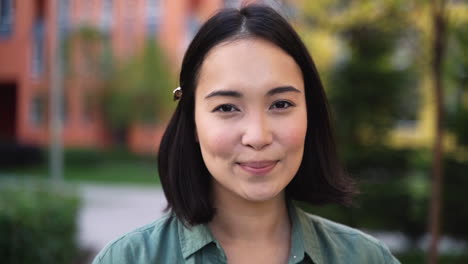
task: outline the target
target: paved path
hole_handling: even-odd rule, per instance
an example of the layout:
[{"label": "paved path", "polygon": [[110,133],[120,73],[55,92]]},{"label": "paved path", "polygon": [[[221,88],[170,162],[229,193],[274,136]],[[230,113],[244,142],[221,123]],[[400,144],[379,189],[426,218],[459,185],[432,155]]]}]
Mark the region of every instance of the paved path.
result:
[{"label": "paved path", "polygon": [[136,228],[149,223],[160,217],[163,213],[162,211],[166,205],[166,201],[161,189],[156,187],[134,186],[125,185],[117,186],[80,184],[78,187],[83,199],[83,203],[79,218],[79,240],[81,247],[95,251],[99,251],[110,241]]}]

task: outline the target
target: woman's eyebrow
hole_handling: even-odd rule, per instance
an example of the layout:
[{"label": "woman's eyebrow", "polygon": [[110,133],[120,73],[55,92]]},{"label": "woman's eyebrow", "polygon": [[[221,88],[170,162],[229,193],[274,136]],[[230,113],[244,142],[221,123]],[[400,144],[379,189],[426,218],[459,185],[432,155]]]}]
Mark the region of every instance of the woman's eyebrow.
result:
[{"label": "woman's eyebrow", "polygon": [[268,90],[267,96],[271,96],[276,94],[288,92],[292,92],[301,93],[301,91],[296,88],[295,88],[292,86],[282,86],[274,88],[269,91]]},{"label": "woman's eyebrow", "polygon": [[228,90],[217,90],[219,91],[214,91],[208,94],[205,98],[206,99],[217,96],[225,96],[230,97],[241,98],[242,96],[242,94],[236,91]]},{"label": "woman's eyebrow", "polygon": [[[231,90],[218,90],[210,93],[204,98],[206,99],[217,96],[230,97],[241,98],[243,95],[239,92]],[[276,94],[288,92],[292,92],[301,93],[301,91],[296,88],[292,86],[280,86],[272,89],[267,92],[266,96],[271,96]]]}]

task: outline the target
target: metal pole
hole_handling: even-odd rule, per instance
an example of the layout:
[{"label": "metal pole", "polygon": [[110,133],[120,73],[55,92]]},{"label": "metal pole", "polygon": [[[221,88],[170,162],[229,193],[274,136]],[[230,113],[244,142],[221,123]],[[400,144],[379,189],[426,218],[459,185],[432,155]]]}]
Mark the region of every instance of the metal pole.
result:
[{"label": "metal pole", "polygon": [[55,11],[55,17],[54,25],[49,28],[55,31],[55,40],[51,46],[50,53],[50,72],[51,76],[50,91],[50,112],[49,110],[50,118],[50,140],[49,167],[51,179],[56,182],[63,182],[63,152],[62,131],[63,129],[61,115],[63,111],[62,68],[62,44],[60,22],[59,16],[60,16],[60,0],[56,0]]}]

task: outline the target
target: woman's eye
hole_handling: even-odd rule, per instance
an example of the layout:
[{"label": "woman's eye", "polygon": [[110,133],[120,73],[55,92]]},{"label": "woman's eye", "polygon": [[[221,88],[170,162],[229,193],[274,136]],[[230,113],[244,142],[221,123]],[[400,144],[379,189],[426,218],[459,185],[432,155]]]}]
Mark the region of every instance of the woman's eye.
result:
[{"label": "woman's eye", "polygon": [[212,111],[214,112],[234,112],[239,110],[235,107],[235,106],[227,104],[222,104],[224,105],[221,105],[217,107]]},{"label": "woman's eye", "polygon": [[284,109],[288,108],[295,105],[293,105],[293,104],[287,101],[278,101],[274,103],[273,103],[270,108],[271,109]]}]

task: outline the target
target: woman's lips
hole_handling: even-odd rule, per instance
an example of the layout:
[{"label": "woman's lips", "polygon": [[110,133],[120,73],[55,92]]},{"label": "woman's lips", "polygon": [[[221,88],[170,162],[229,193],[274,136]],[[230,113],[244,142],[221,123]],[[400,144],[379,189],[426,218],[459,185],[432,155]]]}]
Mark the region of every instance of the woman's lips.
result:
[{"label": "woman's lips", "polygon": [[243,162],[239,162],[238,165],[244,170],[252,174],[261,175],[265,174],[269,172],[275,167],[278,162],[277,160],[273,161],[257,161]]}]

